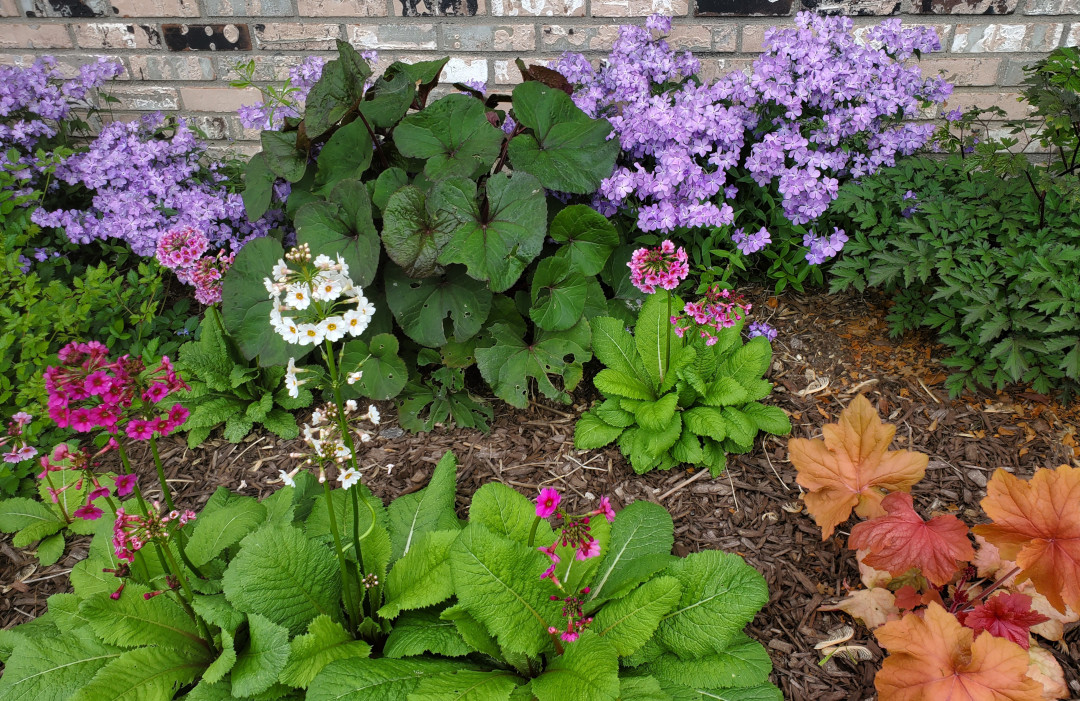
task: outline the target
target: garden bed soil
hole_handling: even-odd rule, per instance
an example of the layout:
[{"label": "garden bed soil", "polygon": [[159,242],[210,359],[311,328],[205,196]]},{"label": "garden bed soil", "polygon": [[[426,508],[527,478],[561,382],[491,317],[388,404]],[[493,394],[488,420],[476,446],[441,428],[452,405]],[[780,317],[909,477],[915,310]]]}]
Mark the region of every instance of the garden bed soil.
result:
[{"label": "garden bed soil", "polygon": [[[771,600],[748,628],[769,650],[774,666],[773,678],[787,699],[825,701],[874,697],[873,678],[884,655],[867,630],[857,625],[854,642],[868,647],[874,659],[854,664],[835,660],[823,666],[815,644],[827,638],[830,630],[852,621],[844,614],[818,611],[860,584],[853,554],[843,547],[844,531],[827,541],[802,507],[793,467],[787,462],[786,438],[769,437],[749,454],[731,458],[727,472],[715,481],[706,473],[681,470],[635,475],[616,449],[577,452],[572,446],[575,417],[586,408],[585,402],[569,406],[538,402],[519,412],[499,403],[491,433],[454,429],[413,436],[398,429],[388,403],[380,430],[361,460],[366,484],[385,501],[425,485],[438,458],[450,448],[459,456],[459,511],[464,516],[470,496],[482,484],[497,480],[532,495],[541,486],[556,486],[569,500],[570,509],[586,510],[605,493],[618,508],[638,498],[659,502],[673,514],[677,555],[712,548],[736,552],[765,575]],[[883,300],[858,295],[786,294],[776,298],[761,290],[748,296],[755,303],[754,318],[770,322],[779,331],[770,378],[777,386],[771,401],[791,414],[794,437],[820,437],[822,423],[833,422],[855,394],[864,393],[898,430],[894,446],[925,452],[931,457],[925,479],[912,490],[920,512],[951,512],[972,525],[985,517],[978,506],[991,472],[999,466],[1026,478],[1037,468],[1079,463],[1080,402],[1065,408],[1051,398],[1023,390],[948,398],[939,348],[928,335],[910,334],[899,340],[889,339]],[[191,452],[179,436],[163,441],[162,453],[177,502],[200,506],[219,485],[261,498],[278,487],[278,469],[288,469],[297,461],[287,456],[301,447],[264,434],[233,445],[218,438]],[[6,535],[0,542],[0,627],[11,627],[43,612],[47,596],[68,589],[67,570],[87,553],[88,538],[73,539],[60,563],[42,569]],[[1080,697],[1080,624],[1070,624],[1062,646],[1048,645],[1064,668],[1072,694]]]}]

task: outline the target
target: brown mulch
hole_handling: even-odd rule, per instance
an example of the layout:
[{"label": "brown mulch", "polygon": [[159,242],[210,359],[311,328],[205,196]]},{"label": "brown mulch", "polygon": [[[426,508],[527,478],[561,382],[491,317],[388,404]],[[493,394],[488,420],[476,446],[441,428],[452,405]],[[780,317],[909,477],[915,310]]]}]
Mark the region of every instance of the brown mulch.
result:
[{"label": "brown mulch", "polygon": [[[843,614],[817,611],[860,584],[853,554],[843,547],[843,532],[823,543],[817,526],[802,508],[794,470],[786,458],[786,439],[768,438],[749,454],[731,458],[726,474],[717,479],[683,469],[635,476],[617,450],[574,451],[573,425],[585,402],[570,407],[539,402],[520,412],[499,404],[491,434],[455,429],[423,435],[404,434],[395,424],[389,404],[379,434],[363,458],[365,483],[385,501],[424,485],[442,452],[453,449],[459,457],[459,508],[464,515],[470,494],[487,481],[503,481],[527,494],[547,485],[559,487],[573,507],[588,508],[600,494],[608,494],[617,508],[639,498],[660,502],[674,515],[677,555],[713,547],[738,553],[766,576],[771,601],[748,628],[769,649],[774,665],[774,679],[788,699],[826,701],[873,699],[873,678],[883,656],[869,632],[857,625],[854,642],[870,648],[875,659],[855,664],[837,660],[820,667],[822,655],[813,648],[834,628],[852,622]],[[883,302],[859,295],[786,294],[777,299],[763,291],[751,296],[757,319],[767,320],[779,330],[770,378],[777,385],[772,401],[791,414],[794,437],[815,437],[857,393],[864,393],[898,429],[894,445],[930,454],[926,478],[912,490],[921,512],[950,511],[972,525],[983,518],[978,505],[992,470],[1001,467],[1026,478],[1037,468],[1079,462],[1080,401],[1066,407],[1034,392],[984,393],[950,401],[943,385],[947,372],[940,364],[941,350],[928,335],[910,334],[899,340],[889,339]],[[201,505],[220,484],[249,495],[266,496],[276,487],[278,470],[296,463],[287,455],[298,447],[261,434],[235,446],[218,439],[190,452],[180,438],[165,441],[162,452],[178,502]],[[41,569],[5,535],[0,544],[0,627],[8,628],[43,612],[47,596],[68,588],[66,573],[86,553],[87,538],[74,538],[60,564]],[[1070,625],[1061,646],[1048,645],[1063,666],[1072,694],[1080,695],[1080,624]]]}]

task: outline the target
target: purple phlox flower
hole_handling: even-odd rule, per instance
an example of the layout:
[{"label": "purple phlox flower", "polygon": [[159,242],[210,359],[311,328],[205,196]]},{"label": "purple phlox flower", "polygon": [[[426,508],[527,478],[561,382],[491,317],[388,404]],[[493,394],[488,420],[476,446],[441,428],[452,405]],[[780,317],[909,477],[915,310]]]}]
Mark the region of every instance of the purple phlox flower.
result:
[{"label": "purple phlox flower", "polygon": [[764,322],[752,322],[749,326],[747,333],[747,338],[754,338],[759,336],[763,336],[771,342],[777,337],[777,330],[772,327],[768,324]]}]

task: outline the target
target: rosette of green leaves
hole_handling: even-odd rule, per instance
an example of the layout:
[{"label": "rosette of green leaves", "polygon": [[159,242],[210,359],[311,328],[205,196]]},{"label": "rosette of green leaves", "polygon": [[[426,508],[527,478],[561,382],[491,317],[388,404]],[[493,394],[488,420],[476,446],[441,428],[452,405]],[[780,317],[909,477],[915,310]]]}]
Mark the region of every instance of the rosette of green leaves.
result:
[{"label": "rosette of green leaves", "polygon": [[[785,436],[791,430],[790,421],[781,409],[760,403],[772,392],[772,385],[762,377],[771,364],[771,345],[762,336],[743,343],[740,336],[741,323],[718,332],[716,345],[690,344],[672,335],[666,376],[661,372],[667,357],[665,338],[670,322],[667,318],[665,292],[649,295],[641,310],[632,336],[616,318],[604,317],[593,319],[593,350],[606,367],[592,380],[605,399],[580,418],[575,430],[575,448],[594,449],[616,442],[637,473],[684,464],[707,467],[714,477],[726,467],[726,454],[749,452],[759,431]],[[676,300],[673,306],[680,309],[683,302]]]},{"label": "rosette of green leaves", "polygon": [[434,365],[439,366],[426,378],[418,377],[408,383],[398,403],[398,420],[402,427],[413,432],[429,432],[439,424],[453,423],[462,428],[476,428],[486,433],[494,414],[492,408],[482,399],[474,396],[466,389],[464,373],[461,368],[444,365],[441,357],[434,349],[425,348],[420,351],[417,358],[417,368]]}]

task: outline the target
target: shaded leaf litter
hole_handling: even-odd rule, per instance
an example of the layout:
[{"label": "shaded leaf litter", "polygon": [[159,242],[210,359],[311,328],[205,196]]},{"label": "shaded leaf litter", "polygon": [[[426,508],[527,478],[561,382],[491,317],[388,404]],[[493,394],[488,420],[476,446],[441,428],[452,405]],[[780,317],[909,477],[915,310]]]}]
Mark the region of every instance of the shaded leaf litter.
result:
[{"label": "shaded leaf litter", "polygon": [[[519,411],[500,403],[491,433],[441,428],[430,434],[408,435],[397,426],[391,405],[381,406],[385,419],[361,460],[367,485],[385,501],[423,487],[441,455],[452,448],[460,458],[458,509],[464,517],[471,494],[488,481],[499,481],[530,495],[548,485],[564,493],[571,509],[590,510],[600,495],[609,495],[617,508],[639,499],[659,502],[671,511],[675,522],[676,555],[711,548],[737,552],[767,577],[771,600],[747,630],[768,648],[774,664],[773,678],[787,699],[825,701],[873,699],[873,678],[884,654],[866,629],[856,625],[853,643],[867,646],[873,659],[854,663],[833,659],[825,665],[814,645],[829,638],[829,631],[851,622],[844,614],[817,610],[860,584],[853,554],[843,547],[851,522],[826,542],[801,505],[793,467],[787,462],[786,439],[769,436],[749,454],[731,457],[727,473],[712,481],[704,471],[676,470],[636,476],[615,448],[579,452],[573,449],[574,422],[592,398],[585,381],[570,406],[538,401]],[[754,319],[767,321],[779,330],[769,377],[777,386],[771,401],[791,415],[794,437],[820,437],[822,423],[833,422],[855,394],[864,393],[887,420],[898,426],[894,447],[923,451],[930,456],[926,477],[912,492],[920,513],[950,512],[971,525],[986,519],[978,505],[992,471],[1000,467],[1026,478],[1037,468],[1080,463],[1080,402],[1067,406],[1022,388],[1003,393],[988,392],[950,400],[943,384],[948,371],[940,365],[941,351],[929,334],[909,334],[895,341],[887,335],[887,301],[867,295],[786,294],[776,299],[763,290],[743,294],[755,305]],[[278,470],[292,468],[301,445],[261,433],[235,445],[216,437],[192,452],[178,436],[163,441],[162,454],[174,495],[181,503],[201,506],[220,485],[261,498],[278,487]],[[43,613],[48,595],[69,589],[67,573],[87,553],[88,538],[72,538],[58,564],[40,568],[29,552],[12,547],[9,535],[0,540],[0,627],[7,628]],[[1049,647],[1063,667],[1072,693],[1080,697],[1080,624],[1069,625],[1062,645]],[[151,459],[137,448],[132,456],[145,474],[142,485],[155,484]]]}]

